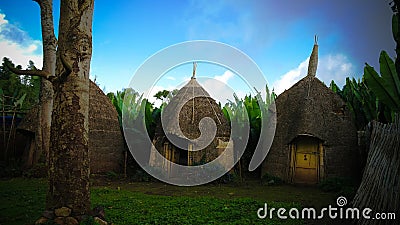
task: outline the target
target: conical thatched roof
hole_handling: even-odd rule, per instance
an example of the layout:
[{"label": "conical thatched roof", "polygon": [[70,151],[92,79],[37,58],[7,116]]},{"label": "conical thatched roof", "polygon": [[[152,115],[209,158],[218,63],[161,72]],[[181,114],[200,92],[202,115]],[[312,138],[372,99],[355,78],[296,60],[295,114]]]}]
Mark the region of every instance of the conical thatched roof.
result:
[{"label": "conical thatched roof", "polygon": [[346,103],[335,93],[326,86],[317,78],[310,79],[305,77],[279,96],[276,100],[277,111],[278,115],[278,122],[277,133],[280,133],[287,144],[293,140],[298,134],[309,134],[324,140],[326,145],[332,145],[337,144],[337,138],[342,136],[346,132],[355,133],[354,127],[351,121],[351,116],[349,112],[346,108]]},{"label": "conical thatched roof", "polygon": [[298,136],[310,136],[319,139],[323,145],[324,151],[324,162],[321,162],[324,167],[324,177],[349,177],[357,171],[354,168],[357,149],[357,134],[355,126],[351,119],[350,113],[346,106],[346,104],[340,97],[314,76],[316,70],[317,56],[317,48],[315,44],[310,62],[308,75],[278,96],[276,100],[277,120],[276,130],[272,146],[268,155],[262,166],[262,174],[267,173],[281,178],[289,182],[289,169],[291,153],[289,146]]},{"label": "conical thatched roof", "polygon": [[184,138],[179,131],[180,128],[185,136],[192,139],[196,138],[200,135],[200,131],[198,127],[200,120],[205,117],[209,117],[213,119],[217,126],[217,136],[229,136],[229,128],[227,121],[222,112],[218,104],[211,98],[209,94],[197,81],[195,77],[192,77],[190,81],[183,87],[177,93],[165,109],[164,114],[167,115],[164,120],[168,123],[164,126],[165,132]]},{"label": "conical thatched roof", "polygon": [[[110,171],[114,171],[117,172],[121,170],[123,160],[124,142],[123,135],[120,129],[118,119],[118,114],[108,98],[98,86],[94,82],[90,81],[89,117],[89,143],[90,165],[91,173],[102,173]],[[38,122],[37,114],[38,108],[35,107],[25,116],[18,127],[19,130],[24,131],[28,131],[31,133],[35,133]]]},{"label": "conical thatched roof", "polygon": [[[187,151],[181,152],[181,149],[187,149],[189,144],[195,149],[200,150],[192,153],[193,160],[192,163],[204,163],[203,159],[208,162],[213,160],[219,156],[224,149],[220,147],[222,142],[228,143],[230,139],[230,124],[224,116],[220,107],[216,102],[198,82],[194,76],[185,86],[181,88],[171,101],[165,108],[162,114],[162,120],[167,124],[158,123],[153,141],[153,148],[165,156],[165,144],[167,144],[174,153],[174,158],[170,159],[171,162],[182,163],[181,159],[188,155]],[[205,130],[201,133],[199,127],[203,119],[208,117],[214,121],[216,126],[216,131],[215,135],[211,132],[209,127],[204,126]],[[157,165],[160,163],[156,159],[153,152],[150,158],[150,164]],[[233,160],[233,153],[232,156],[228,160]]]}]

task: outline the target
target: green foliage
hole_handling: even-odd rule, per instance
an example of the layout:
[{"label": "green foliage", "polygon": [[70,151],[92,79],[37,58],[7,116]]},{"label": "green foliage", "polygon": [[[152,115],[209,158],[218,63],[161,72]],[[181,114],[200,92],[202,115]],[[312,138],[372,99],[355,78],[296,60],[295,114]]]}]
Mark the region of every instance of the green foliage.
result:
[{"label": "green foliage", "polygon": [[158,99],[163,101],[163,100],[167,98],[167,97],[170,93],[170,91],[166,90],[162,90],[164,91],[160,91],[155,94],[154,97]]},{"label": "green foliage", "polygon": [[267,173],[263,175],[261,181],[263,185],[279,185],[284,183],[284,182],[281,178],[271,175]]},{"label": "green foliage", "polygon": [[125,120],[125,127],[133,128],[129,130],[140,136],[145,135],[144,130],[144,124],[146,127],[146,129],[151,139],[154,135],[156,117],[160,115],[160,111],[154,108],[152,103],[150,103],[147,99],[143,99],[143,95],[141,95],[132,89],[128,88],[123,90],[122,92],[119,91],[115,94],[111,92],[107,94],[107,95],[116,109],[117,111],[121,129],[122,129],[122,121]]},{"label": "green foliage", "polygon": [[258,142],[259,141],[262,125],[263,120],[267,120],[268,116],[268,110],[270,106],[276,99],[276,94],[272,91],[271,93],[266,85],[266,97],[265,101],[261,98],[261,93],[255,90],[257,94],[253,97],[250,95],[246,95],[244,99],[240,99],[235,93],[234,96],[234,101],[230,101],[223,107],[222,111],[226,118],[232,123],[239,124],[241,130],[247,126],[251,127],[250,128],[249,138],[246,144],[244,141],[245,137],[233,137],[234,143],[234,148],[240,148],[247,147],[241,159],[243,163],[242,167],[247,168],[253,155]]},{"label": "green foliage", "polygon": [[380,110],[384,108],[378,101],[374,94],[372,92],[367,86],[364,81],[346,78],[346,83],[341,91],[334,81],[331,82],[330,87],[335,93],[339,94],[346,103],[348,108],[350,111],[357,128],[358,130],[363,129],[368,122],[372,120],[377,120],[379,115],[382,114]]},{"label": "green foliage", "polygon": [[318,185],[318,187],[322,190],[326,192],[333,192],[346,197],[346,198],[351,199],[354,197],[357,190],[358,186],[352,179],[348,179],[344,178],[335,177],[333,178],[328,178],[321,181]]},{"label": "green foliage", "polygon": [[140,168],[140,169],[135,170],[131,176],[131,180],[137,182],[145,182],[154,181],[155,178],[154,178],[150,175],[144,170]]},{"label": "green foliage", "polygon": [[[30,109],[33,105],[37,104],[39,100],[40,84],[40,78],[36,77],[28,76],[23,76],[17,75],[11,72],[5,65],[7,63],[12,66],[15,66],[9,59],[5,57],[1,66],[0,67],[0,109],[4,111],[26,111]],[[31,60],[29,63],[28,69],[32,70],[36,70],[36,68]],[[15,67],[21,69],[21,66],[17,66]]]},{"label": "green foliage", "polygon": [[[388,55],[385,51],[382,51],[380,55],[379,61],[380,65],[380,76],[372,67],[367,64],[364,69],[364,75],[363,77],[367,85],[382,103],[386,105],[389,109],[391,113],[400,112],[400,77],[396,71],[395,65],[392,59]],[[388,118],[390,116],[390,122],[392,118],[392,114],[385,114]]]},{"label": "green foliage", "polygon": [[394,117],[394,113],[400,112],[400,78],[396,71],[394,63],[390,58],[385,51],[382,51],[380,57],[380,66],[381,76],[372,67],[366,64],[362,81],[358,80],[346,78],[346,83],[342,90],[332,81],[330,87],[335,93],[339,94],[346,103],[352,115],[358,129],[363,129],[369,121],[376,120],[383,122],[391,122]]},{"label": "green foliage", "polygon": [[110,180],[114,180],[118,178],[118,174],[113,171],[107,171],[106,174],[107,178],[112,179]]}]

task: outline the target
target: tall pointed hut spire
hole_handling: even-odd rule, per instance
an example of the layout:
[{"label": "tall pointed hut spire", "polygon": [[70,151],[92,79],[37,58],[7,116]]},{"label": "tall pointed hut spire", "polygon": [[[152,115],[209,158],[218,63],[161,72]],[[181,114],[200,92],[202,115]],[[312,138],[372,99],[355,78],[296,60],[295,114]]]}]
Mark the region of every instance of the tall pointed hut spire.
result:
[{"label": "tall pointed hut spire", "polygon": [[315,36],[315,40],[314,44],[310,58],[308,67],[308,71],[307,76],[314,77],[316,76],[316,72],[318,64],[318,42],[317,44],[318,38],[316,34]]},{"label": "tall pointed hut spire", "polygon": [[195,62],[193,62],[193,70],[192,77],[190,78],[195,78],[196,73],[197,63]]}]

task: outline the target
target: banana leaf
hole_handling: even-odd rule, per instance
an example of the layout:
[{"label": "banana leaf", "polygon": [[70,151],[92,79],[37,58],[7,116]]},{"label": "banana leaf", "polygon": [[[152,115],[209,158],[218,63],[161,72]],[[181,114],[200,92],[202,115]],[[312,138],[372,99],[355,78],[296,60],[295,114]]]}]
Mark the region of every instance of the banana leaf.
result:
[{"label": "banana leaf", "polygon": [[[377,72],[370,65],[366,64],[364,68],[364,78],[367,85],[373,92],[377,98],[392,109],[396,111],[399,111],[400,107],[400,96],[395,97],[394,94],[396,90],[394,90],[393,85],[388,82],[390,82],[389,80],[385,80],[383,77],[387,78],[390,75],[379,76]],[[392,74],[392,76],[396,75],[397,77],[397,74]]]}]

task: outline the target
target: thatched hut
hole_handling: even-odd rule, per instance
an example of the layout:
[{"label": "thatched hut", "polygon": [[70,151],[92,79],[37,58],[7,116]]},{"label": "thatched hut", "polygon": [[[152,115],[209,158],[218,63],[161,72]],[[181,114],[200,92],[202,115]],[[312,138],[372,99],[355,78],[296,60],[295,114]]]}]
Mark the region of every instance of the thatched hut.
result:
[{"label": "thatched hut", "polygon": [[310,59],[309,67],[307,76],[302,79],[278,96],[276,100],[277,119],[277,123],[275,135],[270,151],[262,165],[262,175],[268,174],[280,178],[289,183],[306,183],[311,184],[318,183],[321,179],[337,177],[346,178],[356,176],[358,171],[357,164],[357,135],[356,128],[351,119],[350,113],[342,99],[317,78],[315,78],[318,59],[318,45],[315,43]]},{"label": "thatched hut", "polygon": [[[123,135],[119,126],[118,117],[116,110],[108,98],[103,92],[95,83],[91,81],[90,86],[89,113],[89,143],[90,165],[91,173],[103,173],[111,171],[119,172],[123,169],[124,150],[125,152]],[[34,136],[37,122],[37,109],[33,108],[25,117],[18,128],[18,129],[23,132]],[[34,151],[34,140],[27,144],[29,151]]]},{"label": "thatched hut", "polygon": [[[203,164],[211,161],[217,158],[224,150],[233,152],[232,146],[228,144],[230,137],[230,124],[223,114],[220,107],[204,88],[198,83],[194,75],[184,87],[182,87],[165,108],[164,113],[165,119],[162,120],[166,122],[163,130],[163,125],[160,121],[156,128],[150,159],[150,165],[164,164],[161,166],[167,171],[170,176],[174,176],[175,171],[171,171],[171,163],[190,166]],[[216,132],[214,137],[212,132],[206,128],[202,133],[206,139],[211,140],[211,143],[204,148],[201,148],[191,140],[198,139],[201,134],[199,127],[200,121],[207,117],[211,118],[216,124]],[[155,161],[155,150],[159,152],[168,161],[158,162]],[[171,143],[167,136],[172,137],[183,149]],[[233,153],[227,159],[233,162]],[[230,163],[226,161],[226,166]]]}]

